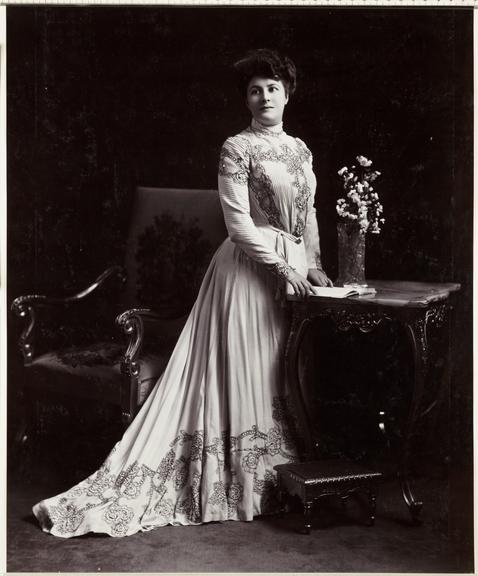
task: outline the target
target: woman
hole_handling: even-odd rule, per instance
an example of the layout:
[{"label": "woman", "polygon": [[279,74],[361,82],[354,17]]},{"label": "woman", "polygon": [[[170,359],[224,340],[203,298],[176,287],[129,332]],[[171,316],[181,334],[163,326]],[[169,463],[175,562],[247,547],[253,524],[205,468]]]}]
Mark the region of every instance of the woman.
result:
[{"label": "woman", "polygon": [[302,141],[287,135],[282,128],[283,111],[295,88],[295,68],[292,62],[267,49],[253,51],[235,65],[253,118],[250,127],[225,142],[221,151],[218,180],[220,197],[229,234],[212,259],[193,308],[165,370],[140,412],[98,471],[68,491],[34,505],[33,510],[44,530],[61,537],[77,536],[91,531],[122,536],[168,524],[197,524],[210,521],[245,520],[275,510],[275,465],[296,459],[294,432],[289,412],[282,364],[288,325],[287,308],[282,305],[284,286],[305,297],[313,285],[331,285],[321,266],[319,240],[314,204],[315,180],[310,152]]}]

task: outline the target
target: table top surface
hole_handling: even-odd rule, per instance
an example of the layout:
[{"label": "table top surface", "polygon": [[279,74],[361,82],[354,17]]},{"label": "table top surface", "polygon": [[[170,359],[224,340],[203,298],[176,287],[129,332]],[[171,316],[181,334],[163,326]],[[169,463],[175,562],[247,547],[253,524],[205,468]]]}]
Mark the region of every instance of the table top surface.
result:
[{"label": "table top surface", "polygon": [[404,281],[378,280],[367,280],[368,286],[376,289],[376,294],[371,294],[359,296],[351,296],[344,298],[333,298],[317,296],[311,296],[305,301],[298,296],[292,295],[287,295],[287,300],[298,302],[303,301],[309,303],[321,303],[334,304],[338,306],[345,304],[346,306],[359,304],[366,306],[409,307],[419,308],[426,307],[433,303],[446,300],[452,293],[460,290],[461,285],[457,283],[439,283]]}]

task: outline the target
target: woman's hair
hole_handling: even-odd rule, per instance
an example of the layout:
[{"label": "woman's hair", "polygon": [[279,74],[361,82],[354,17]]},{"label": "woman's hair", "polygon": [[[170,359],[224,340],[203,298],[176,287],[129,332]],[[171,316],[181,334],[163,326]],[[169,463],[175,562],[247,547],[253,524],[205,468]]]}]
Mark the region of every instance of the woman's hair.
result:
[{"label": "woman's hair", "polygon": [[275,51],[268,49],[256,49],[250,51],[241,59],[234,63],[234,67],[238,75],[239,88],[243,94],[247,94],[247,87],[251,79],[255,76],[278,79],[282,81],[288,95],[292,95],[296,87],[296,68],[293,62],[287,57],[282,57]]}]

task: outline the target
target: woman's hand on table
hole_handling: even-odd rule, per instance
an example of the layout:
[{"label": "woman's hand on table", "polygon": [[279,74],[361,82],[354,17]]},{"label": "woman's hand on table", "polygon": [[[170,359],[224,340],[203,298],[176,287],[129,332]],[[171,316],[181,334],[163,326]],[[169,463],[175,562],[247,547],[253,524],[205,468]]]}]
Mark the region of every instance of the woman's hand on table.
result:
[{"label": "woman's hand on table", "polygon": [[327,276],[325,272],[321,269],[308,269],[308,279],[312,285],[326,287],[333,287],[333,283]]},{"label": "woman's hand on table", "polygon": [[294,270],[288,272],[287,281],[292,287],[295,295],[305,298],[310,294],[312,294],[312,285],[310,281],[306,278]]}]

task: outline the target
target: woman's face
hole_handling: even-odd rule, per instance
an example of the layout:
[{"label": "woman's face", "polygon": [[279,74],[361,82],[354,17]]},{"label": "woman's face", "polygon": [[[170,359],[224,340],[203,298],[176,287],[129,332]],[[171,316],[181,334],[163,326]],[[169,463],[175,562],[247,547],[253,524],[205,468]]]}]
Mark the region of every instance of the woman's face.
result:
[{"label": "woman's face", "polygon": [[286,92],[285,87],[281,80],[255,76],[250,80],[247,90],[247,106],[256,120],[262,124],[268,126],[272,126],[281,122],[285,106],[288,101],[288,95]]}]

